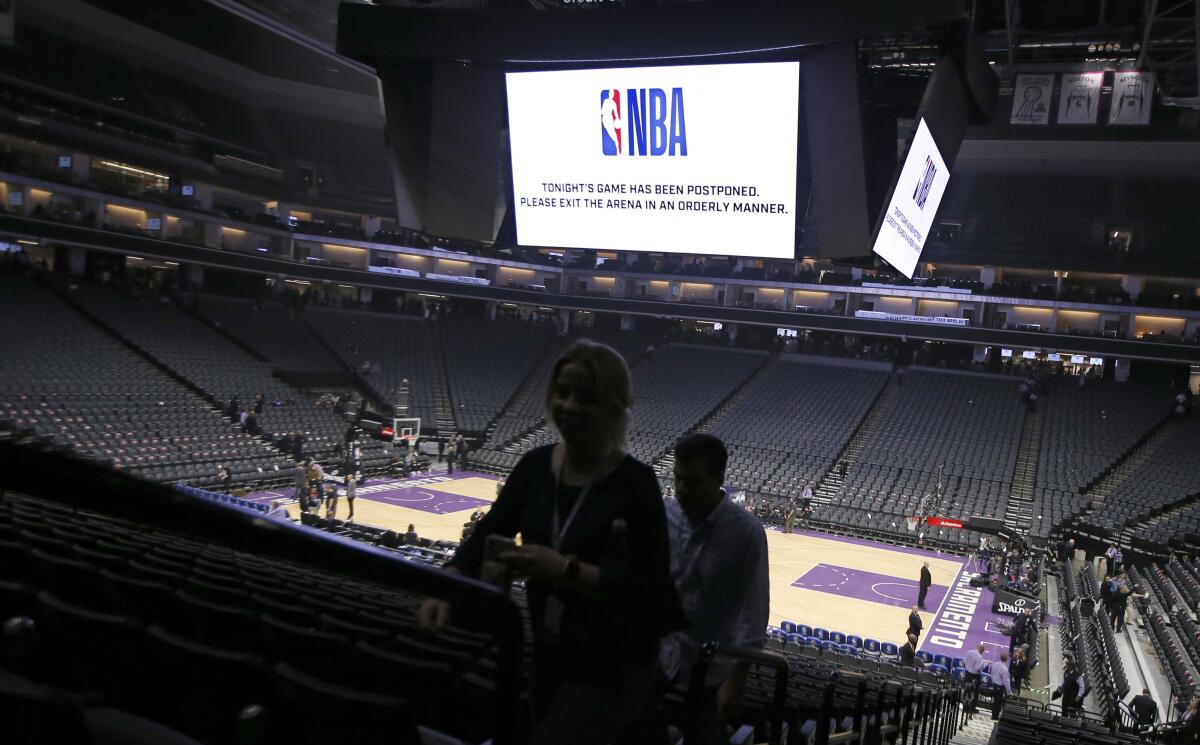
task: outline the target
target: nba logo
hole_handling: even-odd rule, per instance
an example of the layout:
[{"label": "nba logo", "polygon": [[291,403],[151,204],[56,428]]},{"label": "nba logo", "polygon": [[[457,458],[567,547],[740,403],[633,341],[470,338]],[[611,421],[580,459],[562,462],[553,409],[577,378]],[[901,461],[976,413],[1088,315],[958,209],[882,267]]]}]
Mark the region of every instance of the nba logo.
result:
[{"label": "nba logo", "polygon": [[601,91],[602,152],[606,156],[617,156],[623,154],[624,150],[623,136],[623,119],[620,90],[615,89]]},{"label": "nba logo", "polygon": [[937,167],[932,160],[931,156],[927,156],[922,174],[918,181],[912,196],[919,209],[923,210],[933,183],[937,171]]}]

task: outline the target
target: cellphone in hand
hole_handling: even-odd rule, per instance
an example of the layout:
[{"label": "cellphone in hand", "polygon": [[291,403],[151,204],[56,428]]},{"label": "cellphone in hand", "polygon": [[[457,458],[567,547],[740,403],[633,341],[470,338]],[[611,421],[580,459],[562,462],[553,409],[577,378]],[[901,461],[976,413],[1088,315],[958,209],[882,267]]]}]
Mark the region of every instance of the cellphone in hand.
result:
[{"label": "cellphone in hand", "polygon": [[513,579],[512,571],[498,558],[501,554],[517,550],[517,544],[514,539],[497,535],[490,535],[485,542],[484,557],[481,568],[481,579],[502,589],[508,590]]}]

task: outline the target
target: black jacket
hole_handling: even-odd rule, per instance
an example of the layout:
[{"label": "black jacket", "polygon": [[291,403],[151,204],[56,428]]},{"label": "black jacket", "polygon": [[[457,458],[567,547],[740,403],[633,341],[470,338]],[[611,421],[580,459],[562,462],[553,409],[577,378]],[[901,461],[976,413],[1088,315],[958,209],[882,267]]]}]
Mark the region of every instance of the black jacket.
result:
[{"label": "black jacket", "polygon": [[928,568],[923,566],[920,573],[920,583],[921,587],[927,587],[931,586],[932,582],[931,574]]},{"label": "black jacket", "polygon": [[909,618],[909,623],[907,633],[912,634],[919,634],[923,629],[923,622],[919,614],[915,612],[911,612]]},{"label": "black jacket", "polygon": [[1139,694],[1132,699],[1129,703],[1130,707],[1134,712],[1139,724],[1143,726],[1149,726],[1153,725],[1158,714],[1158,709],[1157,705],[1151,697],[1144,694]]},{"label": "black jacket", "polygon": [[[611,473],[593,485],[564,536],[560,551],[600,567],[600,590],[595,599],[567,592],[558,596],[564,606],[559,654],[576,679],[589,680],[610,670],[619,674],[624,666],[648,664],[657,657],[660,636],[683,627],[683,616],[671,576],[666,515],[657,479],[650,467],[627,455]],[[460,546],[450,564],[470,576],[478,576],[487,537],[494,534],[510,537],[521,531],[526,544],[552,545],[551,530],[556,481],[552,468],[552,445],[529,451],[512,471],[492,508],[478,524],[469,539]],[[526,589],[536,642],[541,637],[546,604],[554,589],[549,583],[529,581]],[[627,560],[612,559],[612,523],[616,518],[626,521]]]}]

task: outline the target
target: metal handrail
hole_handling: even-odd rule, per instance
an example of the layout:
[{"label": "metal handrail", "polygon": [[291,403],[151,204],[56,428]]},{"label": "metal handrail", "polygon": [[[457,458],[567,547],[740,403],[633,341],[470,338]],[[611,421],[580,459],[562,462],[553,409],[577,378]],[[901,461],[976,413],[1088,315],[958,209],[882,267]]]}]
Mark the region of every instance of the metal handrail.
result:
[{"label": "metal handrail", "polygon": [[685,745],[702,742],[702,727],[706,676],[712,661],[718,656],[773,669],[775,673],[775,687],[769,719],[770,733],[768,742],[772,745],[783,745],[783,714],[786,701],[789,670],[787,661],[783,656],[763,650],[709,642],[702,646],[690,673],[686,699]]}]

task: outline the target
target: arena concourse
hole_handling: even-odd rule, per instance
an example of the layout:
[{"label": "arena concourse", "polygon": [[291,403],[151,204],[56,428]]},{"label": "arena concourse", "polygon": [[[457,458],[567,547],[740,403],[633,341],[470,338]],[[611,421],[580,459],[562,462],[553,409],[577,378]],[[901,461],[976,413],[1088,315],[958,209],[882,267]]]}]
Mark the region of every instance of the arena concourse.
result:
[{"label": "arena concourse", "polygon": [[472,744],[908,745],[1193,743],[1200,735],[1200,287],[1200,158],[1199,3],[934,2],[921,4],[515,0],[478,3],[188,0],[147,8],[118,0],[15,0],[0,7],[0,743]]}]

